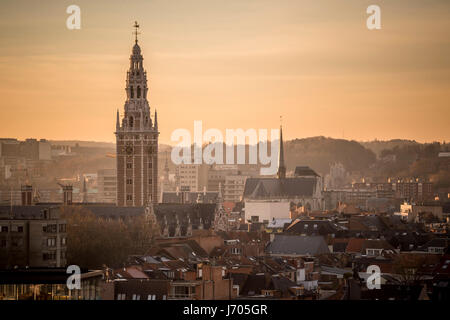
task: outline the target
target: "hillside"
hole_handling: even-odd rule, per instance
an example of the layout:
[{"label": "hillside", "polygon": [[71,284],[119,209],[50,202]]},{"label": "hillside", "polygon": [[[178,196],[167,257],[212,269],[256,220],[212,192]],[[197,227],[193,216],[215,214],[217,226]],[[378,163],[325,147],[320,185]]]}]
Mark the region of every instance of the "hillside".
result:
[{"label": "hillside", "polygon": [[318,172],[323,175],[329,172],[330,163],[341,162],[349,172],[366,170],[375,163],[376,157],[374,152],[366,148],[356,141],[351,141],[340,139],[327,138],[321,136],[302,139],[297,139],[285,142],[285,154],[288,170],[292,170],[299,165],[305,165],[309,166]]}]

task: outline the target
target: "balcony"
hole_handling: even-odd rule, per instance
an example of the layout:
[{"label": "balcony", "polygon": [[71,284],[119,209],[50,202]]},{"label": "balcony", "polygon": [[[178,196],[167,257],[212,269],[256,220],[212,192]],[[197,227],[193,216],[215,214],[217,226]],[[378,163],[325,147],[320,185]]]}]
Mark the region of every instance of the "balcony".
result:
[{"label": "balcony", "polygon": [[184,294],[180,293],[181,294],[169,294],[168,296],[168,300],[195,300],[196,298],[196,294],[194,293],[188,293]]}]

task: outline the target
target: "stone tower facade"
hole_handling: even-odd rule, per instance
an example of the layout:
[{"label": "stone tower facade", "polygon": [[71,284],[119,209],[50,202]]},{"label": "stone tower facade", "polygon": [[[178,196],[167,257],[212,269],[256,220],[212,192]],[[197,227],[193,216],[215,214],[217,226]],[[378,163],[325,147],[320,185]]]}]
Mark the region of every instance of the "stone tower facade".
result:
[{"label": "stone tower facade", "polygon": [[124,114],[121,120],[117,110],[116,132],[117,196],[117,206],[145,206],[151,203],[157,203],[158,165],[158,135],[159,137],[156,109],[154,115],[154,119],[151,118],[150,107],[147,98],[148,93],[147,76],[143,66],[143,58],[136,34],[136,38],[130,58],[130,65],[127,75],[125,90],[127,97],[124,107]]}]

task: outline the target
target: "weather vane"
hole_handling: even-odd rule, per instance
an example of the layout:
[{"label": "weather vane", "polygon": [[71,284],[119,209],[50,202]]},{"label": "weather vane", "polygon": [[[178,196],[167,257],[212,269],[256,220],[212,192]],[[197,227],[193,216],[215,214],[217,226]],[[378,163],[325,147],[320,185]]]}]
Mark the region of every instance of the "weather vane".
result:
[{"label": "weather vane", "polygon": [[136,20],[135,23],[133,27],[135,28],[135,31],[133,33],[135,36],[135,41],[137,44],[138,40],[137,37],[140,32],[138,32],[139,26],[139,25]]}]

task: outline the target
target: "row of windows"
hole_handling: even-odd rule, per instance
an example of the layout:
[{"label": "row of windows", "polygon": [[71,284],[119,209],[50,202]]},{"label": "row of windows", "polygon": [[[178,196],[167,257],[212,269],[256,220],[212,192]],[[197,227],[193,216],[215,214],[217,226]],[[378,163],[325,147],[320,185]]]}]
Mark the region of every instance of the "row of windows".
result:
[{"label": "row of windows", "polygon": [[[122,293],[117,295],[117,300],[125,300],[126,298],[126,294]],[[132,296],[132,300],[141,300],[141,295],[137,294],[133,294]],[[156,300],[156,295],[152,294],[154,295],[149,294],[148,296],[147,294],[147,300]],[[166,300],[166,295],[164,295],[163,298],[163,300]]]},{"label": "row of windows", "polygon": [[145,135],[144,135],[141,137],[138,135],[119,135],[119,140],[128,139],[132,139],[139,140],[140,138],[145,138],[143,139],[147,140],[151,139],[149,140],[156,142],[156,138],[151,136]]},{"label": "row of windows", "polygon": [[[22,233],[23,231],[23,226],[12,226],[11,228],[11,232],[15,232]],[[0,232],[4,233],[3,232],[7,233],[9,229],[8,226],[1,226],[0,231]]]},{"label": "row of windows", "polygon": [[[11,241],[11,246],[14,247],[22,247],[23,245],[23,238],[12,238]],[[0,239],[0,248],[6,248],[8,244],[8,241],[6,239],[2,239],[1,241]]]},{"label": "row of windows", "polygon": [[[43,232],[46,233],[57,233],[58,227],[58,225],[56,224],[50,224],[48,225],[44,225],[43,228]],[[61,233],[65,233],[66,231],[66,224],[60,224],[59,227],[59,232]]]},{"label": "row of windows", "polygon": [[[140,86],[137,86],[136,92],[136,96],[137,98],[141,98],[141,91],[142,91]],[[130,97],[133,98],[134,98],[134,95],[135,91],[133,87],[134,86],[130,86]]]},{"label": "row of windows", "polygon": [[[47,238],[47,242],[46,243],[47,247],[56,247],[57,243],[57,238],[53,237],[54,238]],[[60,237],[60,244],[63,246],[67,245],[66,244],[66,237],[62,237],[61,239]]]},{"label": "row of windows", "polygon": [[[126,183],[127,185],[131,185],[133,184],[133,180],[131,179],[126,179]],[[149,182],[147,183],[151,185],[152,184],[152,180],[151,178],[147,181]]]},{"label": "row of windows", "polygon": [[[128,169],[132,169],[133,167],[133,163],[131,162],[127,162],[126,167]],[[148,168],[150,168],[151,170],[152,166],[152,162],[149,162],[148,164]]]}]

